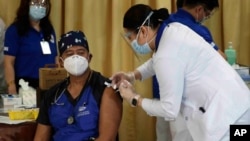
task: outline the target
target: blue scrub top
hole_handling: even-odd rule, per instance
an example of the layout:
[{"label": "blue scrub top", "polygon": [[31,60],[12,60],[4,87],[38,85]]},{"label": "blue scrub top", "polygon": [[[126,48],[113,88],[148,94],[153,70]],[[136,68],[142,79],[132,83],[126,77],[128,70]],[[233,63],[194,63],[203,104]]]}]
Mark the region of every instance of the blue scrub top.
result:
[{"label": "blue scrub top", "polygon": [[[81,95],[79,100],[77,101],[76,105],[74,105],[70,102],[69,101],[70,94],[66,91],[62,93],[61,94],[56,101],[52,104],[48,110],[49,118],[54,131],[53,138],[56,141],[88,141],[92,137],[97,137],[99,133],[98,132],[99,126],[98,128],[99,118],[99,109],[98,104],[93,95],[93,91],[91,86],[88,85],[84,90]],[[68,120],[69,116],[73,118],[72,123],[69,123]]]},{"label": "blue scrub top", "polygon": [[[95,138],[99,136],[99,124],[100,108],[103,94],[106,87],[107,86],[103,83],[110,80],[105,77],[99,72],[93,71],[92,75],[89,80],[89,81],[83,89],[80,96],[76,99],[72,99],[69,92],[67,91],[67,87],[69,83],[69,78],[64,80],[52,87],[45,93],[41,102],[39,113],[37,120],[37,123],[53,127],[53,133],[52,135],[54,140],[59,141],[86,141],[91,137],[95,137]],[[74,118],[73,122],[70,125],[67,118],[72,117]]]},{"label": "blue scrub top", "polygon": [[15,70],[15,76],[18,77],[26,77],[30,78],[39,79],[39,68],[41,68],[45,66],[45,64],[55,64],[55,58],[57,55],[56,40],[55,31],[51,36],[51,40],[48,42],[50,47],[51,53],[52,54],[43,54],[40,42],[43,41],[43,33],[37,31],[31,27],[27,34],[23,36],[19,36],[17,31],[17,27],[16,26],[12,24],[6,31],[5,37],[4,48],[4,54],[6,55],[15,56],[15,62],[14,66]]}]

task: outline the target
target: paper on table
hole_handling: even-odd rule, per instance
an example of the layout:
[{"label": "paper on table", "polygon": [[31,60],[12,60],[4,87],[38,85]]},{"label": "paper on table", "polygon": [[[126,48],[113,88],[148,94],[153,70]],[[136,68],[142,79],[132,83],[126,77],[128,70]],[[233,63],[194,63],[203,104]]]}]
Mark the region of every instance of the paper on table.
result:
[{"label": "paper on table", "polygon": [[11,119],[7,116],[0,116],[0,123],[11,124],[17,124],[26,122],[30,121],[34,121],[32,119],[22,120],[9,120]]},{"label": "paper on table", "polygon": [[7,114],[9,109],[13,109],[13,105],[9,106],[6,106],[2,108],[0,108],[0,113],[2,117],[4,115],[2,114]]}]

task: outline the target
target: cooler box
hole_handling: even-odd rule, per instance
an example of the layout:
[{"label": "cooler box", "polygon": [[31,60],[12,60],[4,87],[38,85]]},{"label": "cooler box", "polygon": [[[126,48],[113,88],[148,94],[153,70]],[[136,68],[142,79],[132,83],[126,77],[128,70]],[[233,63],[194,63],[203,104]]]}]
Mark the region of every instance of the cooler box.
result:
[{"label": "cooler box", "polygon": [[1,93],[0,102],[1,107],[14,107],[14,105],[21,105],[22,103],[22,97],[19,97],[21,96],[14,94],[16,95],[2,94]]}]

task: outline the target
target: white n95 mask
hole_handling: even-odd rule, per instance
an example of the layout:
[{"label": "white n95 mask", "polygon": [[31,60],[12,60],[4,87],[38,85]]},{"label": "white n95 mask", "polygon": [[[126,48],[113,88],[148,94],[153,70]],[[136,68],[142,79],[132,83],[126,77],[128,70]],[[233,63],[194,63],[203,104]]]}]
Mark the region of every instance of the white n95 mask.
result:
[{"label": "white n95 mask", "polygon": [[72,75],[77,76],[81,75],[85,72],[88,67],[88,62],[86,58],[78,55],[73,55],[69,57],[64,60],[64,67],[68,72],[69,73]]}]

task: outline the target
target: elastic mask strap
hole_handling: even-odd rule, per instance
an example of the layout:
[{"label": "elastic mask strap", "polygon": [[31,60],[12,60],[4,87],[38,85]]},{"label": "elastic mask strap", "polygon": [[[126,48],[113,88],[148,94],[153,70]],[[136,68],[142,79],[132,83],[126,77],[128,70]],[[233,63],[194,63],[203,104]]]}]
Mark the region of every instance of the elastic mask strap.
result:
[{"label": "elastic mask strap", "polygon": [[[138,35],[141,30],[141,28],[147,21],[147,19],[148,21],[154,12],[152,11],[151,11],[143,22],[139,28],[140,28],[137,34],[136,41],[138,39]],[[148,23],[148,27],[149,29],[150,22]]]},{"label": "elastic mask strap", "polygon": [[152,10],[141,25],[140,27],[144,25],[149,18],[151,17],[154,12]]}]

